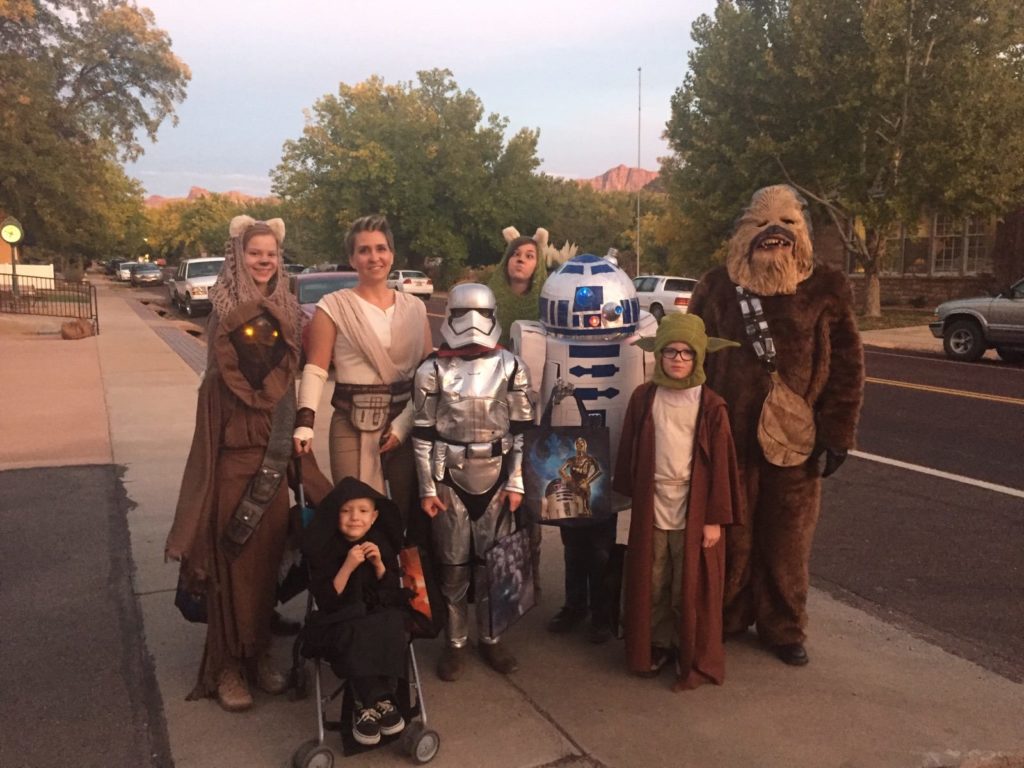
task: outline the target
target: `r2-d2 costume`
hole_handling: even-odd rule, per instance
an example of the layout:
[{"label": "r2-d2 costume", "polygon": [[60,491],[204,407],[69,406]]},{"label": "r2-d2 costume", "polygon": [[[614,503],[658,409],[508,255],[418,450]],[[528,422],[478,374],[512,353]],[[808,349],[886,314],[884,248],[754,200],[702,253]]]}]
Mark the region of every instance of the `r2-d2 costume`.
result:
[{"label": "r2-d2 costume", "polygon": [[[528,364],[535,382],[539,380],[541,413],[555,395],[556,385],[570,384],[574,395],[552,405],[552,426],[580,425],[581,418],[576,397],[588,411],[589,425],[608,427],[611,456],[615,457],[626,408],[634,388],[651,377],[655,362],[653,356],[630,343],[639,336],[655,336],[658,322],[646,311],[641,311],[633,283],[613,259],[583,253],[566,262],[545,281],[539,301],[540,322],[518,321],[512,327],[513,345]],[[603,641],[618,620],[608,612],[615,597],[606,592],[604,577],[611,548],[615,540],[616,515],[608,519],[560,528],[565,558],[565,605],[547,627],[554,632],[568,631],[590,611],[594,643]]]},{"label": "r2-d2 costume", "polygon": [[446,344],[419,366],[414,379],[414,419],[413,440],[421,499],[436,496],[448,507],[431,520],[432,534],[441,574],[441,588],[447,608],[447,641],[455,649],[466,647],[468,636],[468,593],[472,577],[476,585],[475,598],[479,636],[483,644],[496,645],[498,638],[489,635],[489,605],[482,557],[497,538],[511,532],[511,515],[500,516],[504,490],[522,494],[523,432],[534,424],[535,410],[530,398],[529,371],[521,359],[505,349],[495,349],[501,330],[496,318],[494,294],[485,285],[461,284],[451,290],[442,331]]}]

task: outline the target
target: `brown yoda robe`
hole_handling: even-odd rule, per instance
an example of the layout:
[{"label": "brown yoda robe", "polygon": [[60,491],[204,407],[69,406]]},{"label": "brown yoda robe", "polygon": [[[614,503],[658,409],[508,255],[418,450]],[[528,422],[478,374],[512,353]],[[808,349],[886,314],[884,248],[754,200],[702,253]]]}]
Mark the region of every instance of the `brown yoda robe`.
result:
[{"label": "brown yoda robe", "polygon": [[[742,348],[725,350],[711,357],[706,364],[707,381],[727,402],[748,513],[743,525],[731,528],[727,543],[727,569],[725,598],[725,632],[739,632],[756,622],[758,634],[765,643],[774,646],[805,641],[810,551],[820,508],[821,483],[815,461],[782,469],[765,461],[756,434],[760,412],[769,387],[769,374],[755,355],[745,330],[735,290],[724,266],[706,272],[691,297],[688,311],[703,318],[708,334],[742,341]],[[763,310],[776,347],[779,374],[794,392],[804,397],[815,413],[818,446],[836,449],[852,449],[863,395],[863,354],[849,286],[844,274],[818,265],[793,295],[761,296]]]},{"label": "brown yoda robe", "polygon": [[[702,390],[695,437],[684,543],[682,618],[678,639],[680,673],[674,690],[692,689],[708,681],[720,684],[724,681],[725,659],[722,637],[722,606],[725,569],[725,533],[714,547],[702,548],[703,525],[728,525],[741,519],[742,507],[736,461],[724,400],[706,386]],[[651,589],[653,556],[654,494],[653,469],[657,450],[672,450],[672,446],[656,446],[652,408],[657,386],[649,382],[636,388],[627,407],[614,476],[613,489],[633,499],[625,577],[625,638],[628,669],[639,674],[651,669]]]},{"label": "brown yoda robe", "polygon": [[[230,665],[255,660],[270,644],[269,623],[276,600],[278,569],[288,533],[288,485],[282,482],[254,533],[235,560],[228,560],[217,544],[255,472],[261,466],[270,435],[273,410],[288,388],[294,386],[297,356],[289,353],[263,381],[263,389],[254,389],[240,371],[237,356],[228,334],[264,309],[274,315],[274,307],[251,302],[240,305],[221,321],[212,315],[209,328],[209,364],[198,394],[195,433],[183,476],[174,521],[165,546],[165,557],[181,561],[181,574],[190,589],[207,595],[208,624],[204,654],[196,685],[189,698],[215,695],[219,673]],[[303,475],[313,501],[330,491],[328,483],[312,465]]]}]

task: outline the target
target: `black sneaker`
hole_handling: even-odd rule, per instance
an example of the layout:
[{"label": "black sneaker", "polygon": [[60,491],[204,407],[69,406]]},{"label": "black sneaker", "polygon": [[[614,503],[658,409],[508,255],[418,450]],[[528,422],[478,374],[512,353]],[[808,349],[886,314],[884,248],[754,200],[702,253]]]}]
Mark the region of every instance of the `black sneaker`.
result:
[{"label": "black sneaker", "polygon": [[585,610],[573,608],[569,606],[563,606],[547,624],[547,631],[554,633],[561,634],[570,632],[585,618],[586,614]]},{"label": "black sneaker", "polygon": [[385,699],[378,702],[375,707],[378,717],[380,734],[390,736],[401,732],[405,727],[405,722],[401,713],[395,705],[389,699]]},{"label": "black sneaker", "polygon": [[381,737],[380,714],[374,706],[355,710],[353,717],[353,726],[352,730],[353,736],[359,744],[369,746],[379,744]]}]

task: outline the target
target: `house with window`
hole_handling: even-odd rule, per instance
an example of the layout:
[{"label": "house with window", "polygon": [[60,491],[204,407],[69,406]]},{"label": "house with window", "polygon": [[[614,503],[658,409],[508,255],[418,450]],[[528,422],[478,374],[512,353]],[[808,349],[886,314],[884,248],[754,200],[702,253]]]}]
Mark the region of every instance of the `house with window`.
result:
[{"label": "house with window", "polygon": [[[887,241],[885,255],[879,267],[882,306],[932,306],[947,300],[999,292],[1024,274],[1024,207],[1002,217],[958,217],[942,214],[923,217],[912,225],[904,225]],[[865,283],[862,265],[846,253],[836,232],[825,229],[815,241],[816,250],[829,264],[847,269],[858,301],[862,298]]]}]

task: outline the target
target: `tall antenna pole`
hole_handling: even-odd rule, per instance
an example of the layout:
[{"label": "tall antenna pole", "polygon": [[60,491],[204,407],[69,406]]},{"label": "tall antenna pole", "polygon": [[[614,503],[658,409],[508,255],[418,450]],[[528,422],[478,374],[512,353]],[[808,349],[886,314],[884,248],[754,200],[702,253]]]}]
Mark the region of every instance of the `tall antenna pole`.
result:
[{"label": "tall antenna pole", "polygon": [[[637,142],[637,168],[639,172],[641,165],[641,127],[642,105],[641,101],[642,87],[642,67],[638,67],[638,119]],[[640,275],[640,245],[641,233],[640,190],[638,187],[637,191],[636,210],[636,276]]]}]

